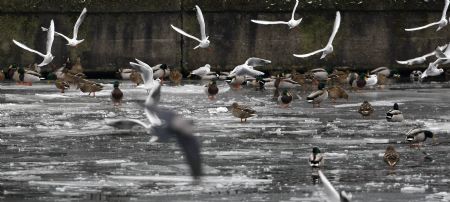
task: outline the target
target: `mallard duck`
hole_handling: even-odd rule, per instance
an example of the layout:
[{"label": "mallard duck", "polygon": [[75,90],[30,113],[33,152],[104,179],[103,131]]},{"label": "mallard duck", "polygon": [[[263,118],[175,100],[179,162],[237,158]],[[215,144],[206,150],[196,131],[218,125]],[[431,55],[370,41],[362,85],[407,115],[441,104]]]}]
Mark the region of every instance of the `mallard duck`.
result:
[{"label": "mallard duck", "polygon": [[233,103],[231,106],[231,111],[234,117],[240,118],[241,122],[246,122],[248,117],[249,118],[252,117],[256,115],[256,111],[246,106],[239,105],[238,103]]},{"label": "mallard duck", "polygon": [[366,85],[367,84],[366,80],[366,76],[363,72],[361,75],[359,75],[358,79],[354,80],[353,80],[352,84],[352,88],[355,90],[364,88]]},{"label": "mallard duck", "polygon": [[82,73],[73,74],[71,71],[67,71],[67,72],[63,74],[63,79],[61,79],[69,84],[69,85],[74,86],[76,87],[73,87],[77,89],[79,88],[79,84],[81,80],[87,78],[85,77],[87,76]]},{"label": "mallard duck", "polygon": [[286,108],[288,107],[291,102],[292,102],[293,98],[292,94],[286,89],[284,89],[282,93],[278,98],[278,101],[281,105],[281,107]]},{"label": "mallard duck", "polygon": [[390,145],[389,145],[386,150],[383,158],[386,163],[391,167],[395,167],[395,166],[398,162],[400,160],[400,156],[398,152],[395,150],[394,146]]},{"label": "mallard duck", "polygon": [[336,69],[334,69],[332,73],[332,75],[335,75],[335,78],[334,78],[339,85],[345,85],[347,83],[347,79],[349,74],[349,71],[348,70],[344,71]]},{"label": "mallard duck", "polygon": [[422,77],[421,79],[422,72],[419,70],[414,70],[416,71],[411,72],[410,76],[410,80],[415,83],[417,82],[421,83],[422,81]]},{"label": "mallard duck", "polygon": [[103,86],[95,82],[90,81],[85,79],[82,79],[79,84],[79,89],[84,93],[89,93],[89,97],[90,96],[92,92],[94,97],[95,97],[95,92],[101,91],[103,88]]},{"label": "mallard duck", "polygon": [[321,68],[316,68],[309,71],[314,75],[314,79],[320,81],[320,82],[324,82],[328,80],[328,73],[325,69]]},{"label": "mallard duck", "polygon": [[205,93],[209,96],[207,97],[211,100],[215,99],[215,96],[218,94],[219,90],[217,86],[216,81],[213,80],[211,81],[206,85],[205,86]]},{"label": "mallard duck", "polygon": [[433,140],[435,140],[435,136],[431,131],[422,129],[412,129],[406,133],[406,141],[407,141],[413,144],[411,146],[420,146],[422,142],[426,141],[427,138],[433,138]]},{"label": "mallard duck", "polygon": [[73,65],[71,69],[75,74],[79,73],[83,73],[83,68],[81,64],[81,58],[79,57],[78,56],[74,65]]},{"label": "mallard duck", "polygon": [[138,86],[143,83],[144,83],[143,79],[141,75],[138,71],[134,70],[133,70],[130,75],[130,80]]},{"label": "mallard duck", "polygon": [[70,87],[69,83],[66,82],[60,79],[57,79],[55,82],[55,86],[62,91],[60,92],[63,93],[64,93],[65,89],[71,88]]},{"label": "mallard duck", "polygon": [[0,70],[0,81],[3,81],[5,79],[5,75],[3,71],[4,70]]},{"label": "mallard duck", "polygon": [[37,82],[41,80],[40,79],[41,75],[39,73],[32,71],[28,71],[26,70],[22,67],[21,67],[15,71],[13,77],[12,77],[14,81],[19,82],[16,84],[21,85],[27,85],[31,86],[33,82]]},{"label": "mallard duck", "polygon": [[166,64],[160,64],[153,67],[152,66],[153,72],[153,79],[160,79],[162,83],[163,82],[165,78],[169,76],[170,72],[170,70]]},{"label": "mallard duck", "polygon": [[274,83],[274,87],[278,89],[290,89],[298,87],[302,86],[301,85],[295,81],[289,78],[285,78],[279,75],[275,80]]},{"label": "mallard duck", "polygon": [[399,106],[396,102],[395,104],[394,102],[393,109],[389,110],[386,114],[386,118],[388,122],[402,122],[404,119],[402,112],[399,110]]},{"label": "mallard duck", "polygon": [[320,103],[326,99],[328,98],[328,92],[325,88],[325,84],[324,83],[320,83],[318,86],[318,90],[314,92],[307,96],[307,102],[313,104],[313,107],[317,106],[320,107]]},{"label": "mallard duck", "polygon": [[182,80],[183,76],[180,72],[181,71],[175,70],[171,71],[170,70],[169,78],[172,83],[177,86],[180,85]]},{"label": "mallard duck", "polygon": [[344,99],[348,100],[348,95],[344,89],[338,86],[333,86],[327,89],[329,98],[335,103],[337,99]]},{"label": "mallard duck", "polygon": [[316,168],[314,167],[319,167],[323,166],[324,163],[323,156],[321,153],[320,149],[317,147],[313,147],[312,153],[309,158],[309,162],[311,167]]},{"label": "mallard duck", "polygon": [[360,107],[359,108],[358,112],[364,117],[370,116],[374,111],[374,109],[371,104],[367,101],[364,101]]},{"label": "mallard duck", "polygon": [[348,73],[348,75],[346,79],[347,82],[350,87],[353,87],[354,82],[357,80],[358,80],[359,76],[358,73],[352,72],[350,73]]},{"label": "mallard duck", "polygon": [[114,106],[121,105],[121,104],[123,97],[123,93],[119,88],[120,83],[117,81],[115,81],[113,85],[114,87],[114,88],[111,93],[111,98],[114,105]]},{"label": "mallard duck", "polygon": [[265,90],[265,84],[266,82],[262,76],[257,76],[251,83],[255,90]]},{"label": "mallard duck", "polygon": [[227,80],[227,84],[228,82],[230,86],[232,89],[240,89],[242,84],[242,82],[243,84],[246,80],[245,76],[235,76],[230,79],[232,80]]},{"label": "mallard duck", "polygon": [[121,79],[125,80],[129,80],[130,78],[130,76],[133,71],[133,69],[127,68],[120,68],[117,73],[118,73],[118,77]]}]

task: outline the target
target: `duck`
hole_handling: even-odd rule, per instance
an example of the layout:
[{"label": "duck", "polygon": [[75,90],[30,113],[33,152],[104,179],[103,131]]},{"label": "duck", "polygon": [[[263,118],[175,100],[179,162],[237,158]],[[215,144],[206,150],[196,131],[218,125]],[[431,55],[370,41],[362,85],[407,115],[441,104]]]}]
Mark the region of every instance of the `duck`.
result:
[{"label": "duck", "polygon": [[313,168],[322,167],[324,163],[324,159],[322,154],[319,148],[317,147],[313,147],[312,153],[309,158],[309,162],[311,167]]},{"label": "duck", "polygon": [[115,106],[121,105],[121,104],[123,97],[123,93],[120,89],[119,87],[120,83],[119,81],[115,81],[113,85],[114,88],[111,93],[111,98],[114,105]]},{"label": "duck", "polygon": [[359,108],[358,112],[364,117],[370,116],[374,111],[374,109],[371,104],[367,101],[364,101]]},{"label": "duck", "polygon": [[265,90],[265,86],[266,80],[263,80],[265,79],[261,76],[257,76],[251,83],[253,85],[254,89],[258,91],[259,90]]},{"label": "duck", "polygon": [[386,150],[383,157],[385,163],[389,165],[391,168],[395,167],[399,160],[400,160],[400,156],[398,152],[395,150],[394,146],[390,145],[389,145]]},{"label": "duck", "polygon": [[291,89],[302,86],[297,82],[289,78],[285,78],[279,75],[275,80],[274,83],[274,87],[278,89]]},{"label": "duck", "polygon": [[208,96],[208,99],[212,100],[216,98],[214,97],[218,94],[219,90],[217,86],[216,81],[213,80],[211,81],[206,85],[205,86],[205,92]]},{"label": "duck", "polygon": [[414,83],[421,83],[422,81],[421,74],[422,76],[422,71],[418,70],[414,70],[416,71],[412,71],[410,75],[410,80]]},{"label": "duck", "polygon": [[320,103],[326,99],[328,98],[328,92],[325,88],[325,84],[324,83],[320,83],[318,86],[318,90],[314,92],[307,96],[307,102],[313,104],[313,107],[317,106],[320,107]]},{"label": "duck", "polygon": [[3,70],[0,70],[0,81],[3,81],[5,79],[5,75]]},{"label": "duck", "polygon": [[89,93],[89,97],[90,96],[92,92],[94,97],[95,97],[95,92],[97,92],[103,90],[103,86],[95,82],[90,81],[85,79],[82,79],[79,84],[79,89],[84,93]]},{"label": "duck", "polygon": [[33,71],[27,70],[26,70],[22,67],[20,67],[14,72],[13,77],[12,77],[14,81],[19,82],[16,84],[21,85],[26,85],[31,86],[33,82],[37,82],[41,80],[40,79],[41,75],[38,73]]},{"label": "duck", "polygon": [[292,94],[286,89],[284,89],[282,93],[278,98],[278,102],[280,103],[282,108],[286,108],[290,106],[288,105],[292,102],[293,98]]},{"label": "duck", "polygon": [[420,147],[422,142],[425,142],[427,138],[433,138],[434,141],[435,139],[435,135],[431,131],[417,128],[416,129],[412,129],[406,133],[406,141],[413,144],[410,146],[416,146]]},{"label": "duck", "polygon": [[55,80],[55,86],[62,91],[60,92],[63,93],[65,92],[65,89],[69,89],[70,87],[69,83],[66,82],[60,79],[56,79],[58,80]]},{"label": "duck", "polygon": [[78,56],[74,65],[73,65],[71,69],[75,74],[79,73],[83,73],[83,68],[81,64],[81,58],[79,57]]},{"label": "duck", "polygon": [[145,83],[144,82],[141,75],[138,71],[134,70],[133,70],[130,75],[130,80],[138,86],[141,84]]},{"label": "duck", "polygon": [[314,75],[314,79],[320,82],[323,82],[328,80],[328,73],[325,69],[321,68],[316,68],[309,71]]},{"label": "duck", "polygon": [[230,108],[231,108],[232,115],[238,118],[240,118],[241,123],[247,121],[247,117],[248,118],[256,116],[256,111],[246,106],[240,105],[236,102],[232,104]]},{"label": "duck", "polygon": [[169,76],[170,81],[176,86],[179,86],[181,83],[183,76],[179,70],[172,70],[174,71],[170,71]]},{"label": "duck", "polygon": [[379,67],[375,69],[370,72],[370,74],[373,74],[379,76],[379,75],[383,75],[387,77],[389,77],[391,73],[391,70],[387,67]]},{"label": "duck", "polygon": [[231,88],[236,90],[241,88],[242,82],[243,84],[246,80],[245,76],[233,76],[230,81],[229,79],[227,82],[227,84],[228,82]]},{"label": "duck", "polygon": [[366,86],[371,87],[375,86],[376,84],[377,86],[378,80],[378,76],[374,74],[370,75],[365,78],[366,82]]},{"label": "duck", "polygon": [[335,78],[336,83],[340,85],[343,85],[347,83],[347,79],[349,74],[349,71],[348,70],[344,71],[336,69],[334,69],[332,73],[329,77],[332,75],[335,75],[334,80]]},{"label": "duck", "polygon": [[360,75],[359,74],[358,79],[354,80],[353,81],[352,86],[354,90],[361,89],[365,87],[367,83],[365,74],[364,73]]},{"label": "duck", "polygon": [[170,70],[166,64],[159,64],[153,67],[152,66],[153,72],[153,79],[160,79],[162,83],[163,82],[165,78],[169,76],[170,72]]},{"label": "duck", "polygon": [[395,104],[394,102],[393,109],[389,110],[386,114],[386,118],[388,122],[402,122],[404,119],[402,112],[399,110],[399,106],[396,102]]},{"label": "duck", "polygon": [[353,87],[354,82],[357,80],[358,80],[359,76],[358,73],[352,72],[350,73],[348,73],[346,80],[349,86],[352,87]]},{"label": "duck", "polygon": [[305,74],[301,74],[294,70],[293,70],[291,74],[291,79],[296,82],[301,86],[302,86],[302,90],[304,93],[308,90],[312,89],[311,85],[312,85],[314,78],[313,80],[313,76]]},{"label": "duck", "polygon": [[342,87],[338,86],[333,86],[328,88],[327,89],[328,93],[328,97],[334,102],[332,103],[336,103],[336,100],[339,99],[344,99],[348,100],[348,95],[344,89]]},{"label": "duck", "polygon": [[118,73],[119,77],[124,80],[129,80],[130,78],[130,76],[133,71],[133,69],[127,68],[120,68],[117,73]]}]

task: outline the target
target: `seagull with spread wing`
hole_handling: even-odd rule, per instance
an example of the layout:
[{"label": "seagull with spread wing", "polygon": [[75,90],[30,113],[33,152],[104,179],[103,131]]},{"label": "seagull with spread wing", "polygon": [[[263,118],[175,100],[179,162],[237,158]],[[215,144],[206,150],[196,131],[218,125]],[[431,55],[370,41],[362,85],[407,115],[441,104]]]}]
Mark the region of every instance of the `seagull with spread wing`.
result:
[{"label": "seagull with spread wing", "polygon": [[262,75],[264,75],[264,73],[260,71],[256,70],[254,70],[254,67],[261,66],[263,66],[271,63],[271,61],[270,60],[260,59],[262,58],[250,57],[252,58],[247,59],[245,63],[237,66],[230,72],[229,77],[238,76],[249,76],[254,77]]},{"label": "seagull with spread wing", "polygon": [[145,102],[144,107],[144,111],[147,118],[150,121],[150,125],[139,120],[129,119],[105,120],[106,124],[118,129],[130,130],[136,126],[140,126],[144,128],[148,134],[154,135],[150,140],[151,142],[160,141],[165,141],[171,137],[175,137],[179,145],[182,149],[185,157],[190,167],[192,175],[195,181],[199,181],[202,174],[200,147],[197,139],[193,134],[193,122],[183,118],[176,113],[170,110],[162,109],[157,106],[160,100],[161,85],[158,83],[152,89]]},{"label": "seagull with spread wing", "polygon": [[[403,61],[396,61],[398,64],[407,65],[423,64],[427,59],[428,57],[435,56],[437,57],[437,53],[436,50],[434,51],[429,53],[422,56],[407,60]],[[446,49],[448,46],[449,45],[446,45],[436,48],[442,51]]]},{"label": "seagull with spread wing", "polygon": [[326,57],[326,55],[327,55],[333,52],[333,47],[332,43],[337,33],[340,26],[341,20],[341,16],[339,11],[337,11],[332,33],[332,34],[326,46],[322,49],[306,54],[294,54],[295,57],[305,58],[317,54],[321,52],[323,52],[321,58],[322,59]]},{"label": "seagull with spread wing", "polygon": [[341,201],[342,202],[348,202],[352,199],[352,195],[349,193],[344,192],[346,191],[342,191],[338,193],[336,189],[334,187],[322,172],[323,171],[319,170],[318,173],[321,180],[323,184],[325,189],[324,190],[328,199],[328,201],[335,202]]},{"label": "seagull with spread wing", "polygon": [[44,54],[40,52],[30,48],[23,44],[13,39],[13,43],[14,43],[21,48],[33,53],[37,54],[42,57],[44,58],[42,62],[36,66],[40,67],[44,66],[50,63],[54,58],[54,57],[51,52],[52,45],[54,40],[54,35],[55,31],[54,22],[52,19],[50,25],[47,35],[46,50],[46,54]]},{"label": "seagull with spread wing", "polygon": [[254,20],[250,20],[253,22],[258,24],[267,25],[284,24],[289,26],[289,29],[295,28],[296,27],[301,23],[302,19],[302,18],[295,20],[295,13],[297,9],[299,2],[299,0],[296,0],[296,5],[295,3],[294,9],[292,13],[292,16],[290,20],[286,22],[287,21],[272,21]]},{"label": "seagull with spread wing", "polygon": [[197,17],[200,26],[201,38],[201,39],[198,38],[193,36],[178,28],[172,25],[171,24],[172,29],[185,36],[195,40],[199,42],[200,44],[193,49],[202,48],[208,48],[210,44],[210,41],[208,40],[209,36],[206,36],[205,23],[203,15],[201,10],[199,6],[196,5]]},{"label": "seagull with spread wing", "polygon": [[415,31],[425,29],[433,26],[438,25],[437,31],[441,30],[442,28],[448,25],[447,15],[447,11],[449,6],[450,0],[444,0],[445,2],[445,4],[443,12],[441,18],[438,22],[434,22],[421,27],[413,28],[408,28],[404,30],[407,31]]},{"label": "seagull with spread wing", "polygon": [[137,63],[131,62],[130,63],[131,66],[139,72],[141,73],[142,78],[144,82],[143,88],[147,89],[147,91],[148,91],[153,88],[160,83],[160,80],[158,79],[155,80],[153,77],[153,69],[147,64],[137,59],[135,59]]},{"label": "seagull with spread wing", "polygon": [[[84,41],[84,39],[78,40],[78,38],[77,40],[79,27],[83,21],[86,15],[88,9],[84,8],[81,13],[76,22],[73,29],[73,36],[74,37],[70,38],[58,32],[56,32],[54,33],[62,37],[68,41],[67,45],[69,46],[76,47],[76,46]],[[48,31],[48,29],[44,27],[42,27],[40,28],[44,31]]]}]

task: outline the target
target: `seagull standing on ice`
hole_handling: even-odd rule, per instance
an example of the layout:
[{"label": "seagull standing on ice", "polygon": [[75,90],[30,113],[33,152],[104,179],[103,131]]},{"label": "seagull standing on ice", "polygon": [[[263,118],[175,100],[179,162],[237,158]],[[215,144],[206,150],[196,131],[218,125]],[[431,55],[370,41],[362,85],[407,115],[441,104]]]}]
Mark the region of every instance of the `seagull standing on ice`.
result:
[{"label": "seagull standing on ice", "polygon": [[292,16],[290,20],[286,22],[287,21],[272,21],[254,20],[250,20],[253,22],[258,24],[267,25],[281,24],[285,24],[289,26],[289,29],[295,28],[297,26],[301,23],[302,19],[301,17],[299,20],[295,20],[295,13],[297,9],[299,2],[299,0],[296,0],[296,3],[294,9],[292,13]]},{"label": "seagull standing on ice", "polygon": [[198,68],[194,70],[190,73],[189,78],[192,75],[196,75],[200,77],[206,76],[207,75],[211,72],[210,70],[211,66],[209,64],[205,64],[207,65]]},{"label": "seagull standing on ice", "polygon": [[264,73],[260,71],[256,70],[254,70],[254,67],[261,66],[263,66],[271,63],[271,61],[254,57],[250,58],[244,63],[244,64],[236,66],[230,73],[229,75],[230,77],[237,76],[248,76],[255,77],[260,75],[264,75]]},{"label": "seagull standing on ice", "polygon": [[210,44],[210,41],[208,40],[209,36],[206,36],[205,23],[203,15],[201,9],[196,4],[197,17],[200,27],[201,37],[201,41],[199,38],[195,37],[176,27],[172,25],[171,26],[174,30],[183,35],[190,38],[195,40],[199,42],[200,44],[193,49],[202,48],[208,48]]},{"label": "seagull standing on ice", "polygon": [[131,66],[142,74],[142,78],[144,82],[143,88],[147,89],[147,91],[148,91],[154,87],[154,86],[159,85],[160,81],[159,79],[154,80],[153,75],[153,71],[151,67],[147,64],[137,59],[134,59],[138,62],[137,63],[131,62],[130,63]]},{"label": "seagull standing on ice", "polygon": [[450,0],[444,0],[445,2],[445,4],[443,12],[441,18],[438,22],[434,22],[421,27],[413,28],[408,28],[404,30],[407,31],[414,31],[421,30],[426,28],[431,27],[435,25],[438,25],[437,31],[441,30],[442,28],[448,25],[448,20],[446,19],[447,11],[449,6]]},{"label": "seagull standing on ice", "polygon": [[[76,22],[73,29],[73,36],[74,37],[70,38],[58,32],[56,32],[54,33],[62,37],[68,41],[67,45],[69,46],[76,47],[76,46],[84,41],[84,39],[78,40],[77,41],[78,31],[79,27],[83,21],[86,15],[88,9],[84,8],[81,13]],[[44,31],[46,31],[49,29],[42,27],[40,28]]]},{"label": "seagull standing on ice", "polygon": [[340,26],[341,20],[341,16],[339,11],[337,11],[334,25],[332,34],[326,46],[322,49],[306,54],[300,54],[302,55],[294,54],[295,58],[296,57],[304,58],[309,57],[318,53],[323,52],[321,58],[322,59],[326,57],[326,55],[327,55],[333,52],[333,48],[332,43]]},{"label": "seagull standing on ice", "polygon": [[39,64],[36,66],[40,67],[44,66],[50,63],[54,58],[54,57],[51,52],[52,45],[54,40],[54,35],[55,31],[54,22],[55,21],[51,20],[50,27],[48,33],[47,32],[46,54],[44,54],[28,47],[25,45],[21,43],[16,41],[13,38],[13,42],[18,46],[30,52],[37,54],[42,57],[45,59]]},{"label": "seagull standing on ice", "polygon": [[[423,64],[427,59],[429,57],[433,56],[437,56],[437,54],[436,50],[432,52],[424,55],[422,56],[407,60],[403,61],[396,61],[398,64],[407,65]],[[438,49],[442,51],[448,47],[448,45],[444,45],[437,48]]]}]

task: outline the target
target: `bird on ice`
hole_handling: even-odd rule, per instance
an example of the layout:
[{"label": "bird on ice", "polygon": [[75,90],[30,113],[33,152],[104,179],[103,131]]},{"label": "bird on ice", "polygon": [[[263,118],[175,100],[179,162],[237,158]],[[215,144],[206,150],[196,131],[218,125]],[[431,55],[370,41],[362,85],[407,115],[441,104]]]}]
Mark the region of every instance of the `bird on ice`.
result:
[{"label": "bird on ice", "polygon": [[297,9],[299,2],[299,0],[296,0],[296,5],[295,3],[294,9],[292,13],[292,16],[290,20],[286,22],[287,21],[273,21],[255,20],[250,20],[254,23],[260,24],[263,25],[271,25],[280,24],[284,24],[289,26],[289,29],[292,29],[296,27],[301,23],[302,19],[302,18],[295,20],[295,13]]},{"label": "bird on ice", "polygon": [[256,70],[254,70],[254,67],[261,66],[263,66],[271,63],[271,61],[269,60],[262,59],[260,58],[252,57],[248,59],[247,59],[245,63],[237,66],[231,71],[229,75],[230,77],[237,76],[248,76],[255,77],[260,75],[264,75],[264,73],[260,71]]},{"label": "bird on ice", "polygon": [[[88,9],[84,8],[81,13],[76,22],[73,29],[73,34],[72,38],[70,38],[58,32],[53,32],[56,34],[62,37],[67,40],[68,43],[66,45],[74,47],[76,47],[76,46],[84,41],[84,39],[78,40],[78,38],[77,40],[79,27],[83,21],[86,15]],[[42,31],[48,31],[48,29],[44,27],[41,27]]]},{"label": "bird on ice", "polygon": [[436,22],[433,22],[424,26],[413,28],[408,28],[404,30],[407,31],[416,31],[428,28],[433,26],[438,25],[437,31],[441,30],[442,28],[448,25],[447,15],[447,11],[449,6],[450,0],[444,0],[445,3],[442,15],[440,20]]},{"label": "bird on ice", "polygon": [[193,49],[202,48],[208,48],[210,44],[210,41],[208,40],[209,36],[206,36],[206,29],[203,15],[201,10],[199,6],[196,5],[197,17],[200,26],[201,38],[201,39],[198,38],[189,34],[182,30],[176,27],[171,24],[172,29],[185,36],[195,40],[199,42],[200,44]]},{"label": "bird on ice", "polygon": [[321,58],[322,59],[326,57],[327,55],[332,53],[333,51],[333,47],[332,43],[337,33],[340,26],[341,20],[341,16],[339,11],[337,11],[332,33],[326,46],[322,49],[317,50],[313,52],[306,54],[294,54],[295,57],[305,58],[317,54],[321,52],[323,52]]},{"label": "bird on ice", "polygon": [[147,64],[137,59],[135,59],[137,63],[131,62],[130,63],[131,66],[139,72],[142,73],[142,78],[144,82],[143,88],[147,89],[147,91],[148,91],[160,83],[160,80],[158,79],[155,80],[153,77],[153,69]]},{"label": "bird on ice", "polygon": [[44,58],[42,62],[36,66],[40,67],[44,66],[50,63],[54,58],[54,57],[51,52],[52,45],[53,45],[55,29],[53,20],[51,20],[50,26],[48,31],[47,33],[46,52],[45,54],[30,48],[23,44],[13,39],[13,43],[14,43],[21,48],[33,53],[37,54],[42,57]]}]

